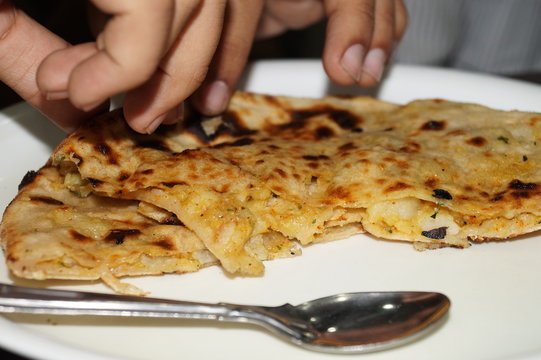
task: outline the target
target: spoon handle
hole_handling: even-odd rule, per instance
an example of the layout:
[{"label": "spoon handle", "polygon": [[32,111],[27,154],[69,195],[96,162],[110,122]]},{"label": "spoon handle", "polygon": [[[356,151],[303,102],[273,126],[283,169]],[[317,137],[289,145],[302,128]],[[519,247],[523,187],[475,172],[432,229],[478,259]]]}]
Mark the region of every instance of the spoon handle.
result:
[{"label": "spoon handle", "polygon": [[0,284],[0,312],[7,313],[21,313],[67,315],[89,315],[112,316],[141,317],[154,317],[192,319],[225,320],[234,321],[235,315],[235,307],[224,304],[211,304],[129,296],[45,289],[28,288],[4,284]]},{"label": "spoon handle", "polygon": [[297,339],[304,336],[302,330],[297,329],[298,325],[288,319],[273,313],[274,308],[223,303],[213,304],[131,296],[60,290],[32,288],[0,284],[0,313],[20,313],[62,315],[89,315],[135,317],[150,317],[241,322],[246,322],[261,326],[275,333]]}]

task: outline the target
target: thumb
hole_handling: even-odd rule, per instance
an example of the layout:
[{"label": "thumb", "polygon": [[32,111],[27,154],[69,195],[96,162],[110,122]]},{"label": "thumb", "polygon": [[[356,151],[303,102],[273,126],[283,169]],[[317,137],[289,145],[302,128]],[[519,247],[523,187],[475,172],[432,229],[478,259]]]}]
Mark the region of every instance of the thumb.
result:
[{"label": "thumb", "polygon": [[13,6],[9,0],[0,1],[0,80],[15,91],[26,101],[39,110],[65,131],[72,131],[85,119],[94,114],[84,112],[75,108],[68,100],[49,100],[40,92],[36,80],[36,73],[42,61],[52,52],[69,47],[68,43],[39,24],[20,10]]}]

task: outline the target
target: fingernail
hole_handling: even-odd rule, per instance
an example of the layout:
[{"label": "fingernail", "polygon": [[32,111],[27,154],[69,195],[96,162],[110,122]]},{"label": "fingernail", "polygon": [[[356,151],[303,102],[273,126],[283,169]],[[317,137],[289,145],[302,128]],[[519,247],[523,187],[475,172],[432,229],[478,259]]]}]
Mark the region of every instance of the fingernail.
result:
[{"label": "fingernail", "polygon": [[61,100],[66,99],[69,97],[67,91],[51,91],[46,93],[46,100],[52,101],[53,100]]},{"label": "fingernail", "polygon": [[354,44],[347,49],[344,53],[340,61],[340,64],[345,71],[357,82],[359,81],[361,76],[364,56],[365,51],[363,45],[359,44]]},{"label": "fingernail", "polygon": [[385,62],[386,58],[386,54],[381,48],[376,48],[369,51],[364,62],[363,67],[363,72],[373,78],[378,82],[380,81],[382,76]]},{"label": "fingernail", "polygon": [[151,122],[147,126],[144,131],[148,134],[152,134],[159,126],[159,125],[163,123],[164,119],[167,117],[168,113],[165,113],[159,116]]},{"label": "fingernail", "polygon": [[207,88],[203,102],[203,106],[205,111],[208,115],[213,115],[218,114],[224,111],[228,103],[229,95],[229,88],[227,84],[223,81],[218,80],[211,83]]}]

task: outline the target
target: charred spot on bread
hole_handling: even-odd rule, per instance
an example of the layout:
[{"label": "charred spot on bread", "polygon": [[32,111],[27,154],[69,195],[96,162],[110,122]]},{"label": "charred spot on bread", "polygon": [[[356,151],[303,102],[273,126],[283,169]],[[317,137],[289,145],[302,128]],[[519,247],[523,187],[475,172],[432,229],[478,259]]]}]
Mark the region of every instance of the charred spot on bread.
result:
[{"label": "charred spot on bread", "polygon": [[235,137],[250,135],[256,132],[245,126],[239,115],[235,111],[229,110],[225,110],[222,114],[223,125],[219,127],[217,131],[217,135],[220,135],[226,133]]},{"label": "charred spot on bread", "polygon": [[275,168],[274,171],[275,172],[278,174],[279,174],[279,176],[283,178],[287,178],[288,176],[288,174],[283,170],[279,168]]},{"label": "charred spot on bread", "polygon": [[93,242],[95,241],[91,238],[78,232],[78,231],[71,229],[70,231],[69,229],[69,234],[73,240],[77,241],[75,242],[84,243]]},{"label": "charred spot on bread", "polygon": [[98,179],[92,178],[87,178],[86,180],[88,181],[93,188],[95,188],[103,184],[103,181]]},{"label": "charred spot on bread", "polygon": [[451,194],[447,191],[443,189],[434,189],[433,192],[432,196],[439,199],[452,200],[453,198]]},{"label": "charred spot on bread", "polygon": [[130,174],[126,172],[121,172],[119,176],[118,175],[118,179],[121,183],[122,182],[126,180],[130,177]]},{"label": "charred spot on bread", "polygon": [[38,174],[39,173],[33,170],[30,170],[24,175],[21,181],[18,186],[18,190],[20,191],[21,190],[27,185],[33,182]]},{"label": "charred spot on bread", "polygon": [[325,155],[303,155],[302,158],[309,161],[325,160],[329,160],[330,159],[329,156]]},{"label": "charred spot on bread", "polygon": [[234,147],[237,147],[250,145],[254,143],[254,140],[250,138],[246,137],[245,137],[232,142],[226,142],[215,145],[214,144],[213,148]]},{"label": "charred spot on bread", "polygon": [[445,129],[446,125],[446,122],[442,120],[432,120],[428,121],[422,125],[421,130],[435,131],[439,131]]},{"label": "charred spot on bread", "polygon": [[84,160],[81,156],[76,153],[72,153],[71,156],[72,158],[76,160],[76,164],[79,166],[81,166],[82,165]]},{"label": "charred spot on bread", "polygon": [[157,246],[165,250],[171,251],[176,249],[175,245],[174,244],[170,239],[165,238],[157,241],[153,242],[153,245]]},{"label": "charred spot on bread", "polygon": [[[358,125],[363,121],[362,117],[351,112],[347,110],[339,109],[333,109],[328,112],[329,117],[337,124],[342,128],[352,130],[359,129]],[[361,131],[362,133],[362,128]]]},{"label": "charred spot on bread", "polygon": [[305,127],[306,120],[312,117],[323,115],[327,115],[329,119],[336,123],[340,128],[352,130],[360,128],[357,126],[364,121],[361,116],[344,109],[338,109],[328,105],[317,108],[309,109],[302,109],[290,110],[291,121],[288,123],[283,125],[282,128],[293,128],[297,129]]},{"label": "charred spot on bread", "polygon": [[315,138],[318,140],[329,138],[335,135],[334,130],[326,126],[321,126],[317,128],[315,134]]},{"label": "charred spot on bread", "polygon": [[108,155],[111,153],[111,148],[105,143],[99,143],[95,145],[95,149],[102,154],[107,156]]},{"label": "charred spot on bread", "polygon": [[509,184],[509,188],[511,189],[520,190],[533,190],[537,189],[537,184],[532,182],[526,183],[523,182],[517,179],[513,179]]},{"label": "charred spot on bread", "polygon": [[99,142],[93,146],[95,147],[95,148],[97,152],[98,152],[106,157],[108,163],[112,165],[117,165],[118,163],[118,156],[109,145],[105,142]]},{"label": "charred spot on bread", "polygon": [[445,238],[447,234],[447,227],[444,226],[426,231],[422,231],[421,234],[423,236],[432,239],[440,240]]},{"label": "charred spot on bread", "polygon": [[397,182],[390,186],[384,189],[385,194],[386,193],[403,190],[409,188],[413,187],[412,186],[401,181],[397,181]]},{"label": "charred spot on bread", "polygon": [[186,182],[182,181],[173,181],[169,182],[161,182],[161,184],[169,188],[171,188],[175,186],[185,185],[189,185]]},{"label": "charred spot on bread", "polygon": [[165,143],[159,140],[155,139],[146,139],[144,140],[142,139],[136,143],[137,147],[152,149],[167,152],[171,152],[171,148],[170,150]]},{"label": "charred spot on bread", "polygon": [[481,147],[487,145],[488,141],[484,137],[480,136],[476,136],[467,140],[466,143],[470,145],[475,146]]},{"label": "charred spot on bread", "polygon": [[511,196],[515,198],[516,199],[521,199],[519,198],[526,199],[527,199],[531,197],[532,195],[532,193],[527,191],[513,191],[515,192],[511,192]]},{"label": "charred spot on bread", "polygon": [[137,229],[112,229],[105,238],[105,241],[109,242],[113,242],[117,245],[119,245],[123,244],[126,237],[131,236],[137,235],[141,234],[141,231]]},{"label": "charred spot on bread", "polygon": [[[223,136],[231,138],[250,135],[256,132],[245,126],[240,116],[234,111],[228,109],[222,113],[220,117],[207,117],[199,113],[193,111],[184,119],[185,129],[186,132],[191,134],[203,144],[210,144],[219,138]],[[210,129],[206,128],[205,124],[216,120],[216,124]]]},{"label": "charred spot on bread", "polygon": [[63,205],[65,204],[61,201],[50,197],[40,196],[31,196],[30,199],[31,201],[38,202],[50,205]]},{"label": "charred spot on bread", "polygon": [[407,141],[406,141],[405,145],[400,148],[399,150],[402,152],[410,154],[418,153],[421,149],[421,145],[418,143],[414,141],[409,140]]},{"label": "charred spot on bread", "polygon": [[344,152],[349,150],[353,150],[357,148],[357,146],[352,142],[348,142],[344,144],[339,146],[338,149],[338,151],[340,151]]},{"label": "charred spot on bread", "polygon": [[424,184],[428,187],[430,188],[434,188],[440,181],[438,178],[434,177],[431,177],[427,179]]},{"label": "charred spot on bread", "polygon": [[172,215],[165,219],[165,220],[161,223],[165,225],[184,226],[184,224],[180,221],[176,215],[172,214]]}]

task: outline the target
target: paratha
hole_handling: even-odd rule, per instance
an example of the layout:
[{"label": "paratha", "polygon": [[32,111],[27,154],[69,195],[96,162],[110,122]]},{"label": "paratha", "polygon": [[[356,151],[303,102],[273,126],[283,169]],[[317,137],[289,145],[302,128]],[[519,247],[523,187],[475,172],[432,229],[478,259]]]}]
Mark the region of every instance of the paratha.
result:
[{"label": "paratha", "polygon": [[[69,136],[53,153],[49,167],[62,170],[65,186],[83,202],[96,196],[143,204],[159,213],[172,214],[229,273],[260,276],[264,269],[262,260],[278,256],[263,256],[253,249],[253,244],[264,244],[272,239],[292,250],[296,242],[305,245],[320,241],[342,238],[365,231],[379,238],[411,242],[419,249],[447,246],[465,248],[473,241],[505,239],[538,230],[541,226],[539,147],[541,114],[516,111],[499,111],[479,105],[453,102],[439,99],[418,100],[405,105],[394,104],[366,97],[327,97],[319,99],[294,98],[237,92],[228,109],[219,117],[207,118],[190,111],[183,122],[175,126],[161,126],[154,135],[139,135],[127,128],[120,109],[101,116]],[[4,216],[2,242],[10,254],[9,230],[14,224]]]}]

